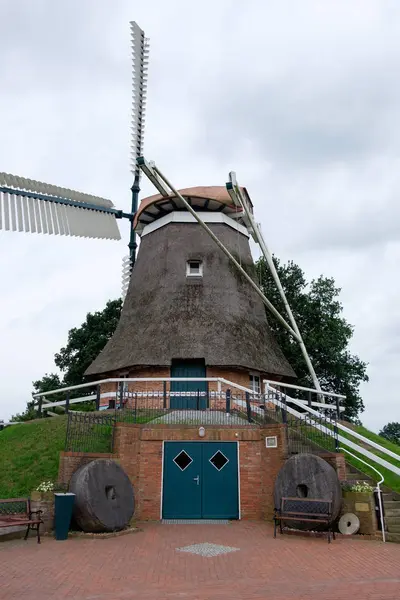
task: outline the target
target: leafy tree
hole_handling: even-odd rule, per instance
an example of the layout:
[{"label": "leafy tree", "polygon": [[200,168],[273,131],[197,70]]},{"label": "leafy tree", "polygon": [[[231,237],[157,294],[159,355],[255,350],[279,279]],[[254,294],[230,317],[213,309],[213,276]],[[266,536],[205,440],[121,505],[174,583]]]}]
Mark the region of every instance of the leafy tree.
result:
[{"label": "leafy tree", "polygon": [[[88,313],[85,321],[80,327],[69,330],[66,346],[61,348],[59,352],[55,354],[55,365],[61,370],[61,375],[55,373],[47,374],[41,379],[33,382],[34,393],[50,391],[65,386],[79,385],[84,382],[84,372],[101,351],[114,332],[120,317],[122,306],[122,299],[108,301],[104,309],[93,313]],[[33,400],[27,403],[26,411],[11,418],[16,421],[24,421],[34,419],[39,415]],[[93,406],[86,402],[72,405],[70,409],[83,410],[93,410]],[[54,401],[65,399],[65,394],[55,394],[47,399]],[[83,394],[78,390],[75,394],[71,393],[72,398]],[[62,409],[52,408],[51,411],[62,413]]]},{"label": "leafy tree", "polygon": [[[58,374],[50,373],[52,374],[45,374],[43,378],[40,380],[33,382],[34,392],[32,393],[39,393],[53,390],[62,386],[62,382]],[[34,419],[38,417],[38,408],[34,400],[28,402],[26,410],[22,413],[11,416],[11,421],[26,421]],[[50,398],[53,402],[61,399],[59,395],[56,394]]]},{"label": "leafy tree", "polygon": [[87,314],[85,322],[78,328],[74,328],[69,331],[67,343],[59,352],[55,354],[55,364],[64,374],[63,381],[63,385],[67,386],[78,385],[84,382],[84,373],[91,363],[99,354],[113,334],[119,320],[122,307],[122,299],[116,299],[118,300],[108,301],[105,308],[101,311]]},{"label": "leafy tree", "polygon": [[379,435],[385,438],[389,441],[396,444],[400,445],[400,422],[391,422],[386,425],[383,428],[379,433]]},{"label": "leafy tree", "polygon": [[[365,410],[359,391],[360,382],[369,381],[366,372],[367,364],[349,352],[348,346],[353,334],[353,328],[342,315],[342,306],[338,298],[341,290],[335,286],[334,278],[320,277],[308,283],[301,268],[292,261],[282,265],[274,256],[274,261],[279,277],[317,375],[322,389],[346,395],[345,414],[348,418],[356,418],[359,412]],[[313,387],[313,383],[297,342],[277,320],[267,311],[269,323],[278,342],[297,375],[297,384],[307,387]],[[264,293],[282,315],[287,316],[283,304],[265,259],[261,258],[256,265],[259,283]]]}]

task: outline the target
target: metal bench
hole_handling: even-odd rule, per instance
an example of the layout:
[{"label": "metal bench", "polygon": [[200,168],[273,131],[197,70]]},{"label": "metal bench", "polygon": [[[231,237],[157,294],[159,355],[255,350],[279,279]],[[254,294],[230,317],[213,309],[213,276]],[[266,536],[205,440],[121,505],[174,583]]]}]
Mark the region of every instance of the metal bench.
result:
[{"label": "metal bench", "polygon": [[274,513],[274,539],[276,537],[277,526],[279,522],[280,533],[283,534],[283,522],[292,521],[314,523],[324,523],[328,526],[327,530],[328,534],[328,543],[331,543],[331,533],[335,540],[335,534],[332,528],[332,502],[329,500],[305,498],[282,497],[280,508],[275,508]]},{"label": "metal bench", "polygon": [[29,498],[14,498],[12,499],[0,499],[0,528],[19,526],[27,526],[27,530],[24,539],[28,539],[29,531],[32,530],[37,532],[37,542],[40,543],[40,525],[44,523],[41,517],[42,510],[32,511]]}]

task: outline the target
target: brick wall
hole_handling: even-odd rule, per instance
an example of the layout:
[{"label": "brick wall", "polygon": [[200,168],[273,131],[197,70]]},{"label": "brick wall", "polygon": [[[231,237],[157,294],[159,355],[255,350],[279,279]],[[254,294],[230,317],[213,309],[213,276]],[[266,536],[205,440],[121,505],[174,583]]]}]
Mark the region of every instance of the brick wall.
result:
[{"label": "brick wall", "polygon": [[[261,432],[262,439],[261,456],[261,495],[262,499],[261,506],[261,517],[265,519],[272,519],[274,507],[274,500],[273,496],[275,480],[279,471],[284,464],[287,458],[287,450],[285,426],[281,424],[273,424],[265,427]],[[267,436],[277,436],[277,448],[267,448],[265,442]]]},{"label": "brick wall", "polygon": [[[276,476],[287,458],[287,452],[284,426],[280,424],[266,425],[262,428],[254,427],[205,427],[205,438],[199,438],[198,427],[181,425],[171,426],[116,423],[114,454],[90,454],[62,452],[60,458],[59,481],[68,484],[72,475],[80,466],[98,458],[113,458],[118,461],[129,477],[134,487],[136,504],[135,518],[145,520],[159,520],[161,507],[163,441],[197,440],[208,441],[239,441],[240,505],[242,519],[272,519],[274,504],[273,493]],[[326,453],[321,456],[335,468],[341,481],[346,478],[345,460],[343,455]],[[277,448],[266,447],[265,438],[269,436],[277,436]]]},{"label": "brick wall", "polygon": [[345,458],[344,454],[338,453],[337,454],[333,453],[321,453],[318,455],[327,462],[334,468],[337,473],[338,477],[340,481],[346,481],[347,477],[346,465]]},{"label": "brick wall", "polygon": [[[149,367],[144,369],[129,369],[107,374],[106,378],[120,378],[124,377],[131,378],[165,378],[170,377],[170,369],[167,367]],[[152,381],[154,382],[130,382],[128,385],[128,392],[160,392],[160,407],[162,407],[163,401],[162,397],[163,387],[163,382]],[[105,383],[100,386],[100,392],[103,396],[99,404],[103,407],[108,405],[110,400],[115,400],[115,395],[118,390],[118,383]],[[157,401],[155,398],[151,400],[154,409],[157,405]],[[167,382],[167,389],[169,392],[169,385]],[[131,400],[128,405],[132,404]],[[109,397],[106,393],[110,393]]]},{"label": "brick wall", "polygon": [[[206,367],[206,376],[209,378],[222,378],[247,388],[250,387],[249,370],[217,367]],[[154,378],[166,378],[170,377],[170,367],[148,367],[146,368],[131,368],[112,373],[108,373],[106,377]],[[163,382],[137,382],[128,384],[128,392],[160,392],[160,409],[163,404],[162,391],[163,393]],[[109,400],[114,400],[118,385],[117,383],[106,383],[101,385],[101,394],[105,394],[110,393],[110,396],[104,396],[101,400],[101,406],[108,406]],[[209,391],[214,392],[218,391],[218,382],[209,382]],[[267,374],[260,374],[260,382],[263,378],[274,379],[274,377]],[[230,386],[222,383],[221,388],[224,393]],[[154,397],[150,402],[155,409],[157,401]],[[169,393],[170,385],[168,381],[165,388]],[[140,397],[138,401],[140,405]],[[131,400],[128,404],[132,404]]]},{"label": "brick wall", "polygon": [[[282,445],[283,436],[281,426],[267,426],[263,429],[246,427],[242,428],[206,427],[204,441],[239,441],[240,494],[241,502],[241,517],[245,519],[259,519],[265,515],[270,516],[273,511],[273,485],[277,473],[284,462],[286,453]],[[135,488],[136,504],[135,516],[139,519],[159,520],[161,505],[162,453],[164,440],[199,440],[198,427],[179,426],[166,428],[162,425],[147,427],[121,423],[117,425],[115,441],[115,450],[119,457],[119,462],[130,478]],[[265,448],[265,435],[276,435],[278,439],[278,448]]]},{"label": "brick wall", "polygon": [[[132,393],[139,393],[138,397],[128,400],[126,406],[131,407],[135,404],[137,408],[148,406],[154,408],[163,408],[164,404],[164,399],[163,394],[164,386],[163,382],[152,381],[148,382],[132,382],[128,384],[128,391]],[[209,378],[222,378],[247,388],[250,387],[249,371],[244,369],[237,369],[217,367],[206,367],[206,376]],[[112,373],[105,374],[105,377],[153,378],[166,378],[170,377],[170,367],[148,367],[146,368],[131,368]],[[108,406],[111,400],[115,400],[118,387],[118,383],[106,383],[101,385],[101,392],[102,396],[100,404],[103,407]],[[219,403],[222,410],[225,406],[225,398],[219,400],[214,397],[210,401],[215,409]],[[218,392],[218,382],[209,382],[208,386],[209,392]],[[272,379],[275,377],[261,372],[260,377],[261,386],[263,378]],[[232,386],[222,383],[221,388],[223,394]],[[160,396],[150,395],[146,396],[146,392],[156,392]],[[170,392],[170,382],[166,382],[166,391]],[[166,406],[169,407],[169,396],[166,397]],[[237,395],[246,393],[236,390]],[[231,392],[236,393],[233,387]]]},{"label": "brick wall", "polygon": [[58,481],[64,485],[68,485],[73,474],[77,469],[83,465],[93,461],[97,458],[115,458],[117,457],[113,454],[85,453],[67,452],[60,452]]}]

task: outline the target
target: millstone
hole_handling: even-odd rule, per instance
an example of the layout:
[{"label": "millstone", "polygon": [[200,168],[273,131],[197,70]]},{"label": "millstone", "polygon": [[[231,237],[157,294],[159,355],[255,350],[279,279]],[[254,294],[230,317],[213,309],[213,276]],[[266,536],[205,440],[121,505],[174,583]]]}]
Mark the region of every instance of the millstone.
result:
[{"label": "millstone", "polygon": [[97,459],[79,468],[72,476],[69,488],[71,492],[75,493],[74,517],[77,524],[86,532],[108,532],[121,530],[128,525],[133,515],[135,505],[133,487],[126,473],[117,463],[109,459]]},{"label": "millstone", "polygon": [[[331,500],[332,504],[333,520],[337,519],[340,512],[342,501],[342,495],[340,483],[334,468],[321,458],[315,455],[309,454],[301,454],[290,457],[280,470],[276,479],[274,489],[274,495],[275,507],[279,508],[281,504],[281,497],[296,497],[303,498]],[[287,525],[294,528],[301,529],[308,529],[317,530],[326,529],[325,524],[317,524],[304,522],[288,521]]]}]

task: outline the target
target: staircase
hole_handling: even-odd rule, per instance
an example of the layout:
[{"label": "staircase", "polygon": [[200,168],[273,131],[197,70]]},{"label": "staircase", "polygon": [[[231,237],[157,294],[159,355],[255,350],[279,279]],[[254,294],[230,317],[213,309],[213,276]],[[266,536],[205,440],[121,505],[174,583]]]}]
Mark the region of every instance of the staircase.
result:
[{"label": "staircase", "polygon": [[[400,543],[400,495],[384,485],[382,487],[382,495],[385,517],[385,521],[386,541],[396,543]],[[346,462],[347,470],[347,478],[349,482],[354,481],[365,481],[375,488],[375,482],[367,475],[352,465]]]}]

